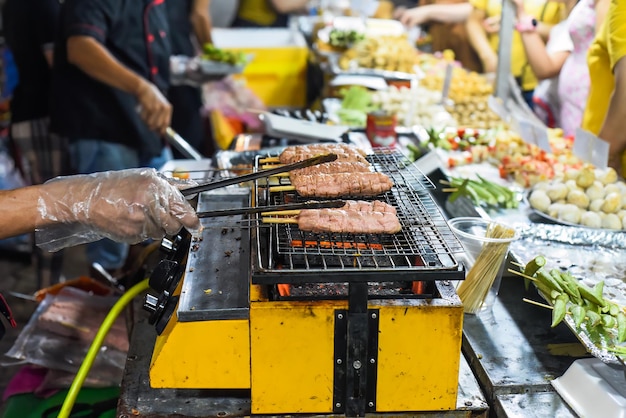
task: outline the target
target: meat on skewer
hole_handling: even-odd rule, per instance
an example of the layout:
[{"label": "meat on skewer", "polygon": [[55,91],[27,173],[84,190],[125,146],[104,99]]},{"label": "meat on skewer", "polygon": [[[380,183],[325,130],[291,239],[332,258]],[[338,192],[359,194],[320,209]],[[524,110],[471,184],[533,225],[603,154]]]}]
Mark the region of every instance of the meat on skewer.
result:
[{"label": "meat on skewer", "polygon": [[369,164],[360,162],[344,161],[333,161],[331,162],[325,163],[291,171],[289,174],[290,178],[302,175],[333,174],[336,173],[356,173],[371,172]]},{"label": "meat on skewer", "polygon": [[365,212],[372,212],[389,213],[396,214],[397,212],[395,207],[391,205],[381,201],[377,200],[372,201],[354,200],[347,200],[344,206],[340,209],[352,211]]},{"label": "meat on skewer", "polygon": [[382,173],[372,172],[362,173],[346,173],[326,174],[306,175],[296,176],[290,179],[293,186],[299,195],[306,197],[331,197],[354,196],[375,196],[389,191],[392,187],[393,183],[389,177]]},{"label": "meat on skewer", "polygon": [[279,158],[280,163],[284,164],[288,164],[300,161],[322,154],[327,154],[332,153],[337,155],[337,161],[356,161],[368,164],[363,153],[355,147],[345,144],[314,144],[310,145],[291,146],[284,149]]},{"label": "meat on skewer", "polygon": [[310,209],[302,210],[297,218],[298,228],[304,231],[318,232],[344,233],[367,234],[393,234],[401,231],[401,226],[397,217],[395,209],[392,206],[380,201],[368,202],[356,201],[349,202],[343,208],[335,209]]}]

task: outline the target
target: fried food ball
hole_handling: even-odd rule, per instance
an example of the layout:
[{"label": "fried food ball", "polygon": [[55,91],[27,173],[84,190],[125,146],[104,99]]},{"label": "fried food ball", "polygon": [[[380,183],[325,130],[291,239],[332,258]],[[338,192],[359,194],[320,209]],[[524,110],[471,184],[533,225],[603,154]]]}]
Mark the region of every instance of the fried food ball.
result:
[{"label": "fried food ball", "polygon": [[534,190],[529,197],[529,203],[533,208],[542,212],[546,212],[551,204],[551,201],[547,194],[544,190]]},{"label": "fried food ball", "polygon": [[576,184],[583,189],[588,187],[592,185],[595,180],[595,174],[593,169],[586,167],[581,170],[576,178]]},{"label": "fried food ball", "polygon": [[555,202],[561,199],[565,199],[569,191],[568,187],[562,183],[554,183],[556,184],[551,184],[548,188],[546,192],[552,202]]},{"label": "fried food ball", "polygon": [[606,185],[608,184],[615,183],[618,179],[617,173],[613,168],[609,167],[609,168],[603,170],[597,169],[595,171],[596,178],[604,184]]},{"label": "fried food ball", "polygon": [[621,230],[622,228],[622,222],[616,214],[612,213],[610,213],[605,216],[602,220],[602,228],[610,229],[615,230]]},{"label": "fried food ball", "polygon": [[591,201],[604,198],[605,194],[605,192],[604,185],[599,181],[597,180],[585,190],[585,192]]},{"label": "fried food ball", "polygon": [[604,199],[594,199],[596,200],[592,200],[589,205],[588,210],[594,212],[599,212],[602,210],[602,206],[604,203]]},{"label": "fried food ball", "polygon": [[618,212],[621,208],[621,194],[613,192],[606,195],[604,202],[601,208],[602,211],[608,214]]},{"label": "fried food ball", "polygon": [[563,221],[576,224],[580,222],[581,215],[581,211],[579,207],[573,204],[564,204],[558,212],[557,218]]},{"label": "fried food ball", "polygon": [[586,193],[581,190],[571,190],[568,194],[566,199],[568,203],[573,204],[577,206],[582,209],[587,209],[588,205],[589,207],[590,200]]},{"label": "fried food ball", "polygon": [[602,224],[602,219],[599,214],[595,212],[585,211],[581,216],[580,220],[580,224],[586,226],[594,228],[601,228]]}]

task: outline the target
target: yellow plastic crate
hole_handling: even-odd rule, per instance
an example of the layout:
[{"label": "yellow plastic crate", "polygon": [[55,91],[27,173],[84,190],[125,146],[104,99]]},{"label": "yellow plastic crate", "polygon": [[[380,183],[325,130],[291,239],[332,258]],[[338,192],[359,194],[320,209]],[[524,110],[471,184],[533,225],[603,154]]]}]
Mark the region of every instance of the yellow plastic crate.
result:
[{"label": "yellow plastic crate", "polygon": [[252,60],[239,77],[245,79],[247,86],[269,107],[304,107],[306,103],[306,76],[307,72],[308,48],[305,40],[299,32],[282,28],[254,29],[243,28],[223,29],[216,28],[211,33],[216,47],[240,51],[252,56]]}]

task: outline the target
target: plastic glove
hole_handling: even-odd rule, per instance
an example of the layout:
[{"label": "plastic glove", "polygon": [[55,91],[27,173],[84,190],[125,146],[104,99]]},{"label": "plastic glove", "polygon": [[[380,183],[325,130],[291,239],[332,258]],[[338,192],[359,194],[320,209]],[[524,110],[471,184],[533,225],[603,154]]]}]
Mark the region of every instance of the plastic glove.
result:
[{"label": "plastic glove", "polygon": [[194,210],[175,186],[171,184],[153,168],[141,168],[66,177],[59,177],[46,183],[38,199],[38,226],[36,234],[37,245],[48,251],[55,251],[66,247],[108,238],[119,242],[138,243],[150,238],[159,239],[166,234],[176,234],[183,226],[192,231],[196,230],[201,226]]}]

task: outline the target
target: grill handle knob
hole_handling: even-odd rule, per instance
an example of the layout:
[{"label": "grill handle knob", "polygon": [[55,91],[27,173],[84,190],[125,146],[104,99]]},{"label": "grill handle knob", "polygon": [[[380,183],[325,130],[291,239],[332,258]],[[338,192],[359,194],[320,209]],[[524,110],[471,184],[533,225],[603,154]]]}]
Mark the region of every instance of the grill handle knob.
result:
[{"label": "grill handle knob", "polygon": [[174,253],[177,249],[177,242],[166,237],[164,237],[161,241],[160,247],[162,251],[168,254],[170,254]]},{"label": "grill handle knob", "polygon": [[169,288],[171,287],[179,273],[179,263],[173,260],[163,259],[157,265],[154,269],[149,279],[149,286],[158,292],[162,292],[172,290],[174,290]]},{"label": "grill handle knob", "polygon": [[157,309],[158,305],[158,299],[155,295],[147,294],[144,301],[143,308],[147,311],[151,313],[155,313]]}]

